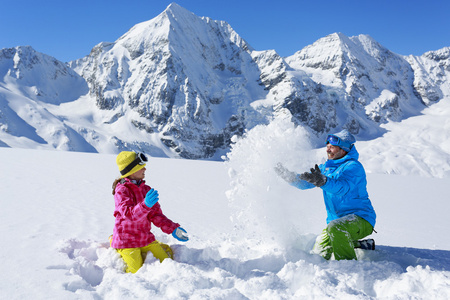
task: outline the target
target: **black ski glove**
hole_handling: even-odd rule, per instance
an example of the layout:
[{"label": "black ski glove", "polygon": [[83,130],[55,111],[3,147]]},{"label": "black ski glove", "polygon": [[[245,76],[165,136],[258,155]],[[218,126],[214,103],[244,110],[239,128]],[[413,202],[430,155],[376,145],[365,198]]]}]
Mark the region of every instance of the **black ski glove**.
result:
[{"label": "black ski glove", "polygon": [[316,163],[315,168],[314,168],[309,169],[312,171],[309,173],[307,172],[300,174],[300,179],[304,180],[315,185],[315,186],[320,187],[324,185],[327,181],[327,177],[322,174],[317,164]]}]

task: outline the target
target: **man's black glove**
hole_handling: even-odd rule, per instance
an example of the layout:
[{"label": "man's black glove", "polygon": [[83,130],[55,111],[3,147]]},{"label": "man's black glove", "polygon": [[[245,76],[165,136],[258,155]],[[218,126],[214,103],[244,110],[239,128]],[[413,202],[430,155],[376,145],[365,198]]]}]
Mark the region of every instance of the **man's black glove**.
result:
[{"label": "man's black glove", "polygon": [[317,164],[316,163],[315,168],[314,168],[309,169],[312,171],[310,173],[306,172],[299,175],[300,179],[304,180],[315,185],[315,186],[319,187],[323,186],[326,182],[327,181],[327,177],[322,174]]}]

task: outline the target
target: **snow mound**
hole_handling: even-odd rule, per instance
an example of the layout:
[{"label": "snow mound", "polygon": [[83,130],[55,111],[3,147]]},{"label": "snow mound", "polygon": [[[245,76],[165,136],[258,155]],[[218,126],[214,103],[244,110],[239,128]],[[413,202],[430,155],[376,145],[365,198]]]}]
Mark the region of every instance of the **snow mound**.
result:
[{"label": "snow mound", "polygon": [[[216,247],[208,247],[201,249],[178,245],[174,246],[174,260],[165,260],[162,264],[152,256],[147,256],[143,267],[135,274],[126,274],[122,272],[124,265],[116,251],[99,243],[85,241],[67,240],[60,251],[66,254],[73,263],[65,267],[68,272],[63,288],[83,298],[96,297],[103,299],[128,299],[141,298],[164,299],[328,299],[445,299],[450,296],[449,280],[450,252],[440,251],[387,247],[382,245],[378,251],[357,250],[359,261],[333,261],[329,262],[301,251],[277,252],[269,253],[254,259],[244,259],[224,257]],[[245,252],[247,248],[243,247],[240,251]]]}]

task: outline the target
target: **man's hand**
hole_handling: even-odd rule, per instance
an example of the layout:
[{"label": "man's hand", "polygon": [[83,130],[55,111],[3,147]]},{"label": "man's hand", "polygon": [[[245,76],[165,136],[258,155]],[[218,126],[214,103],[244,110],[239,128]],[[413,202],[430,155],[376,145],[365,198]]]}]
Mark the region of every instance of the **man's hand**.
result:
[{"label": "man's hand", "polygon": [[297,174],[288,170],[288,169],[284,167],[281,163],[277,163],[277,164],[274,168],[275,172],[283,179],[287,182],[290,183],[292,183],[298,181]]},{"label": "man's hand", "polygon": [[299,175],[300,179],[304,180],[315,185],[315,186],[320,187],[324,185],[327,181],[327,177],[322,174],[317,164],[316,163],[315,168],[314,168],[309,169],[312,171],[310,173],[306,172]]}]

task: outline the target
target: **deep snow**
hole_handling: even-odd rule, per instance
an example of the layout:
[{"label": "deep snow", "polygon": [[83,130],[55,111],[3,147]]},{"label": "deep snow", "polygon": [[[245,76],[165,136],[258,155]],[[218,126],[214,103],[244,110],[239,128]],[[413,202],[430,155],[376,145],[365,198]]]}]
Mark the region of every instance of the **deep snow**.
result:
[{"label": "deep snow", "polygon": [[[448,143],[448,134],[423,120],[412,118],[404,122],[417,122],[416,127],[393,124],[384,139],[356,144],[368,173],[368,191],[378,216],[375,237],[378,248],[374,251],[357,250],[359,261],[327,261],[309,252],[315,237],[325,227],[325,211],[320,189],[301,191],[290,186],[276,176],[272,168],[278,160],[299,172],[324,159],[324,149],[310,150],[305,132],[282,118],[266,126],[258,126],[236,141],[225,163],[159,158],[151,158],[147,167],[147,182],[159,191],[162,208],[166,215],[183,226],[190,234],[190,242],[182,243],[154,228],[158,239],[173,246],[176,260],[160,263],[150,256],[135,275],[123,273],[123,264],[117,253],[108,247],[107,238],[112,233],[114,201],[111,192],[111,184],[118,174],[114,155],[55,151],[0,148],[2,170],[0,191],[2,207],[0,214],[0,231],[4,242],[0,250],[2,270],[0,277],[0,298],[7,299],[450,299],[450,242],[445,233],[449,227],[448,176],[448,150],[435,157],[438,147],[408,148],[399,137],[412,141],[407,137],[419,133],[420,141],[426,140],[424,127],[428,128],[428,141],[444,146]],[[443,163],[421,174],[417,167],[423,157]],[[371,158],[381,151],[391,152],[379,166]],[[382,174],[384,166],[391,166],[402,175]],[[418,162],[401,169],[397,168],[405,159]],[[448,109],[439,116],[448,121]]]}]

